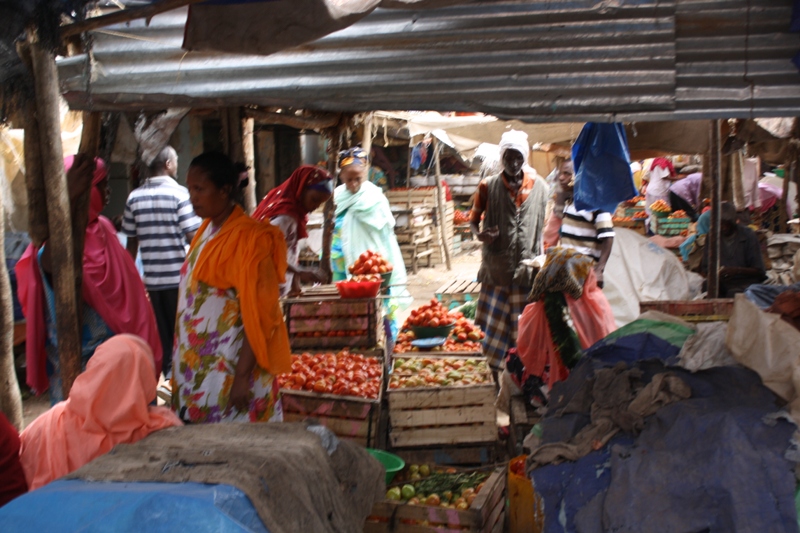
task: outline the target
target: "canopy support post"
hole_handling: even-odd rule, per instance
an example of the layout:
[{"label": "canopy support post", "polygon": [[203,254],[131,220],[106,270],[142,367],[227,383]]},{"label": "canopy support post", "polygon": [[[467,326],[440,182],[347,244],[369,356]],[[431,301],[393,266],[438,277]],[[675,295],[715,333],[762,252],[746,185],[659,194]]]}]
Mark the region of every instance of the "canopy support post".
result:
[{"label": "canopy support post", "polygon": [[442,251],[445,259],[446,267],[448,271],[452,270],[450,251],[448,244],[446,232],[445,207],[445,195],[441,184],[440,153],[441,147],[438,139],[434,136],[432,139],[433,144],[435,168],[437,197],[439,225],[439,238]]},{"label": "canopy support post", "polygon": [[46,245],[51,247],[51,254],[60,267],[53,270],[53,276],[56,305],[56,324],[63,397],[67,398],[73,382],[81,370],[81,347],[75,285],[75,268],[71,212],[66,175],[64,168],[60,118],[58,80],[54,56],[37,42],[31,42],[31,52],[35,82],[37,117],[39,124],[41,158],[45,187],[48,216],[49,238]]},{"label": "canopy support post", "polygon": [[707,294],[709,299],[719,298],[720,241],[721,225],[721,199],[722,189],[721,166],[721,141],[720,120],[711,120],[710,125],[710,140],[709,145],[711,178],[712,176],[711,203],[711,220],[708,243],[709,249],[708,276],[707,282],[708,286]]}]

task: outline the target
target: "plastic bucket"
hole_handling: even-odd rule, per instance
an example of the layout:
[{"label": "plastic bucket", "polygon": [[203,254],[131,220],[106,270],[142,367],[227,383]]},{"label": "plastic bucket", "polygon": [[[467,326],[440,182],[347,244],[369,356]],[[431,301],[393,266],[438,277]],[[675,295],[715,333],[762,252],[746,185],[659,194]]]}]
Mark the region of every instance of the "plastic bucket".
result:
[{"label": "plastic bucket", "polygon": [[385,483],[388,484],[392,481],[396,474],[402,470],[405,466],[405,462],[398,456],[394,454],[380,450],[367,448],[367,451],[383,465],[386,471],[385,478]]}]

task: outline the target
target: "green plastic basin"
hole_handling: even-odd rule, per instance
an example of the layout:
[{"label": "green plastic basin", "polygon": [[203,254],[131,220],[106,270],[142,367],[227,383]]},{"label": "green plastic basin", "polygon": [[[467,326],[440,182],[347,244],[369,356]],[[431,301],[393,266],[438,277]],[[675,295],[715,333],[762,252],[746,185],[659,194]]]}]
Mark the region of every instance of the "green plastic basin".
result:
[{"label": "green plastic basin", "polygon": [[394,454],[381,450],[367,448],[367,451],[383,465],[386,471],[385,478],[385,483],[388,485],[399,471],[400,472],[405,466],[405,462],[398,456]]}]

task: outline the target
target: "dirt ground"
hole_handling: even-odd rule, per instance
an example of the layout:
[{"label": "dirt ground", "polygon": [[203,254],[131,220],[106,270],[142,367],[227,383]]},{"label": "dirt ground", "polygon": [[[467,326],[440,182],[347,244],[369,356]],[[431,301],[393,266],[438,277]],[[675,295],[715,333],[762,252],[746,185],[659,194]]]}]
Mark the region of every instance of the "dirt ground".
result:
[{"label": "dirt ground", "polygon": [[[408,278],[408,289],[415,301],[409,308],[401,312],[399,317],[401,324],[411,311],[434,297],[436,291],[446,283],[453,280],[472,280],[476,277],[480,263],[480,248],[475,248],[463,251],[452,258],[452,270],[448,271],[443,263],[430,268],[420,268],[416,275],[409,271]],[[50,407],[49,395],[45,393],[44,395],[37,397],[28,394],[23,401],[23,413],[25,425],[31,422]]]}]

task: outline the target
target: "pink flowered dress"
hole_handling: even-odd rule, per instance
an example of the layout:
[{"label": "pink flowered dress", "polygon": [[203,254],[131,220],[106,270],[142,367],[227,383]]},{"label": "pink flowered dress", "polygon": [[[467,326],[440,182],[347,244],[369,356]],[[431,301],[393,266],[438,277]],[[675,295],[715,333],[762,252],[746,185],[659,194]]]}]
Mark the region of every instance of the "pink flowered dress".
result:
[{"label": "pink flowered dress", "polygon": [[173,408],[184,421],[197,423],[282,421],[282,410],[273,376],[257,365],[251,378],[251,401],[247,413],[228,406],[229,395],[244,337],[244,330],[236,291],[217,289],[199,281],[196,291],[192,291],[194,266],[205,244],[214,236],[218,229],[209,224],[196,247],[190,251],[182,267],[176,325],[174,360],[177,364],[173,373]]}]

